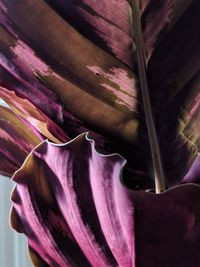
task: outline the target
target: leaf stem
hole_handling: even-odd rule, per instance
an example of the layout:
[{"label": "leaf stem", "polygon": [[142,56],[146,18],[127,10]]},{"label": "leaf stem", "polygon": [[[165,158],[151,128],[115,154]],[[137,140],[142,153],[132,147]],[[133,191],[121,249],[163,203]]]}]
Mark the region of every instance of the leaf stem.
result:
[{"label": "leaf stem", "polygon": [[139,0],[132,0],[132,14],[134,34],[135,41],[138,61],[138,67],[140,80],[140,84],[143,103],[147,128],[150,144],[151,153],[152,157],[154,171],[155,187],[155,193],[162,193],[165,189],[165,179],[160,152],[159,144],[157,135],[154,121],[152,111],[150,99],[148,87],[146,67],[145,57],[145,53],[143,40],[141,23],[139,3]]}]

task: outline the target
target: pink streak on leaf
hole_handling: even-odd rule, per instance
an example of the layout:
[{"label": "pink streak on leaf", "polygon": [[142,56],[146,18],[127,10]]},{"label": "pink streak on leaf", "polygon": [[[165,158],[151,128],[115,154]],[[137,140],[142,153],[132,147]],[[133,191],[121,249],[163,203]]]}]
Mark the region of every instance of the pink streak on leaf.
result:
[{"label": "pink streak on leaf", "polygon": [[67,144],[59,145],[43,142],[31,153],[20,170],[14,175],[13,179],[17,185],[12,195],[13,207],[11,215],[13,228],[26,234],[29,240],[29,246],[38,253],[43,260],[51,267],[57,266],[62,267],[66,266],[123,267],[135,266],[153,267],[168,266],[173,267],[182,266],[180,267],[196,266],[200,264],[199,245],[200,233],[199,227],[200,223],[199,207],[200,199],[200,186],[192,184],[178,186],[161,194],[155,194],[146,192],[129,190],[122,185],[120,179],[125,160],[118,154],[106,155],[99,154],[94,147],[94,142],[85,138],[85,133]]},{"label": "pink streak on leaf", "polygon": [[[84,20],[89,23],[94,30],[103,40],[107,46],[111,48],[111,50],[115,56],[131,67],[133,63],[131,46],[132,48],[132,38],[131,34],[132,30],[131,25],[131,9],[130,4],[126,1],[107,1],[103,0],[103,1],[96,2],[89,0],[84,0],[80,3],[76,3],[75,7],[77,11]],[[86,8],[89,7],[89,9]]]},{"label": "pink streak on leaf", "polygon": [[[50,266],[54,266],[52,260],[53,258],[58,265],[64,267],[71,252],[68,252],[67,247],[61,251],[60,244],[55,242],[56,238],[56,233],[51,232],[52,228],[50,219],[53,218],[61,222],[56,226],[64,237],[76,242],[85,256],[94,267],[116,266],[131,267],[131,262],[133,247],[133,239],[130,237],[133,233],[133,210],[125,190],[118,179],[121,173],[121,168],[125,165],[125,160],[117,154],[106,156],[97,153],[94,147],[93,141],[85,139],[85,135],[81,135],[65,145],[55,145],[51,143],[44,142],[40,145],[31,153],[22,167],[13,178],[18,184],[13,194],[15,216],[19,217],[23,213],[25,217],[20,219],[23,226],[23,231],[29,238],[29,244]],[[22,204],[26,200],[25,205],[19,205],[15,200],[17,194],[20,199]],[[127,206],[131,208],[123,219],[124,210]],[[33,171],[37,165],[38,172],[33,175]],[[77,259],[72,259],[76,262],[79,257],[78,252],[74,251],[73,253],[77,253]],[[47,211],[48,216],[43,217],[42,213]],[[51,213],[58,209],[56,216]],[[84,206],[90,204],[86,210]],[[41,209],[41,204],[46,206]],[[45,198],[40,202],[40,198]],[[15,226],[19,231],[19,226]],[[46,253],[44,256],[44,247]]]},{"label": "pink streak on leaf", "polygon": [[124,70],[115,68],[113,67],[109,72],[105,72],[102,70],[97,66],[87,66],[87,68],[96,74],[103,76],[104,78],[109,80],[111,84],[104,82],[106,83],[101,83],[102,86],[106,88],[113,93],[116,98],[116,102],[122,105],[128,106],[129,109],[136,112],[137,100],[133,98],[137,97],[136,96],[136,87],[135,80],[131,78],[129,78],[127,74]]}]

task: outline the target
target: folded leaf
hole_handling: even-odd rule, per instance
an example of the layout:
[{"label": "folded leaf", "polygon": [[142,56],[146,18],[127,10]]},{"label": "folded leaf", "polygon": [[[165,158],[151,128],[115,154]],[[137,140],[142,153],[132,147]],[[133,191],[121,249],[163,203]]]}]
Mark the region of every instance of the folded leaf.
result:
[{"label": "folded leaf", "polygon": [[[97,3],[89,0],[73,1],[57,0],[59,1],[46,0],[30,1],[2,0],[0,7],[0,48],[1,52],[0,63],[2,67],[0,75],[0,84],[7,89],[15,92],[17,96],[29,100],[39,110],[64,131],[68,139],[74,138],[78,134],[85,131],[89,131],[93,138],[98,141],[97,145],[104,153],[119,152],[127,159],[129,175],[128,182],[130,186],[145,189],[153,187],[152,162],[149,151],[149,139],[147,135],[140,92],[137,64],[138,59],[135,52],[135,43],[130,40],[135,38],[135,29],[132,29],[131,8],[131,1],[101,1]],[[199,98],[198,94],[199,60],[199,34],[198,25],[200,5],[198,0],[158,1],[147,0],[140,1],[141,9],[140,15],[146,54],[147,71],[151,100],[166,177],[166,183],[168,187],[174,186],[181,181],[188,171],[197,156],[199,149],[199,122],[198,108]]]},{"label": "folded leaf", "polygon": [[[44,142],[29,156],[23,166],[16,174],[13,179],[19,184],[13,194],[14,208],[12,215],[13,226],[28,235],[29,239],[29,246],[50,266],[118,266],[118,264],[125,266],[131,266],[131,262],[133,247],[132,241],[133,229],[130,223],[132,216],[132,208],[129,212],[129,216],[123,217],[125,212],[124,208],[131,205],[125,194],[125,189],[121,186],[119,178],[121,168],[126,161],[118,155],[114,155],[110,157],[102,156],[95,151],[94,146],[91,141],[86,140],[83,134],[68,144],[59,146]],[[36,177],[33,170],[37,170]],[[23,213],[23,217],[19,216]],[[24,203],[24,196],[26,200]]]},{"label": "folded leaf", "polygon": [[189,184],[187,185],[175,187],[162,194],[142,193],[138,193],[134,192],[132,198],[135,210],[135,232],[136,254],[136,266],[153,267],[167,266],[174,267],[181,266],[185,267],[190,266],[198,266],[200,263],[200,257],[198,252],[200,248],[200,238],[199,229],[200,225],[199,206],[200,187],[197,185]]},{"label": "folded leaf", "polygon": [[199,266],[200,262],[200,257],[198,252],[200,248],[200,234],[199,230],[200,218],[199,214],[200,204],[200,187],[196,185],[183,185],[157,195],[152,193],[131,191],[124,187],[120,181],[125,160],[119,154],[107,155],[100,154],[95,150],[93,141],[87,139],[83,134],[65,145],[57,145],[47,142],[40,144],[28,157],[20,170],[15,174],[13,178],[17,185],[12,195],[13,207],[11,215],[12,226],[18,231],[27,235],[32,258],[35,266],[57,266],[61,267],[70,266],[120,266],[127,267],[131,266],[156,267],[164,266],[177,267]]},{"label": "folded leaf", "polygon": [[0,105],[0,115],[1,113],[0,120],[0,174],[11,177],[16,170],[19,169],[26,157],[32,149],[42,141],[42,137],[37,133],[37,130],[30,126],[28,122],[24,121],[9,109]]},{"label": "folded leaf", "polygon": [[[7,19],[12,21],[18,30],[19,24],[21,29],[15,32],[18,34],[23,33],[22,40],[17,39],[7,33],[3,39],[2,44],[8,57],[19,66],[21,65],[27,68],[40,78],[60,98],[66,109],[79,118],[107,133],[130,142],[134,141],[137,135],[138,124],[136,119],[137,93],[135,85],[135,78],[132,71],[118,60],[98,47],[78,33],[69,23],[65,21],[57,14],[43,1],[39,0],[34,3],[31,1],[26,1],[18,3],[18,1],[3,1],[4,10]],[[10,46],[5,46],[5,39],[12,39]],[[32,49],[23,42],[26,35],[29,40],[28,44]],[[57,30],[48,26],[53,23]],[[84,52],[81,57],[76,55],[84,50]],[[7,29],[9,24],[5,22]],[[36,52],[41,58],[41,59],[34,53]],[[14,11],[17,6],[18,12]],[[45,21],[42,14],[45,14]],[[66,35],[68,37],[66,43]],[[33,30],[37,28],[37,31]]]},{"label": "folded leaf", "polygon": [[[59,17],[49,6],[42,1],[36,3],[34,12],[31,1],[25,1],[25,5],[19,6],[17,2],[11,1],[2,2],[1,12],[5,19],[1,28],[0,47],[2,53],[0,63],[2,67],[1,74],[2,86],[15,92],[17,96],[27,99],[39,110],[46,115],[64,130],[69,139],[85,131],[89,131],[91,136],[97,141],[97,145],[104,153],[118,152],[125,156],[129,162],[130,181],[132,181],[133,186],[152,187],[153,180],[149,178],[148,170],[149,166],[148,139],[144,147],[145,153],[141,152],[140,142],[144,142],[146,132],[143,120],[138,121],[138,109],[142,109],[138,101],[134,75],[131,69],[112,56],[88,41],[67,22]],[[44,8],[55,25],[59,24],[60,33],[53,30],[49,33],[49,22],[43,23],[39,21]],[[88,45],[89,53],[84,55],[84,57],[74,56],[84,49]],[[69,43],[76,42],[70,48],[66,42],[66,33],[69,29]],[[98,62],[89,63],[93,60],[89,52],[99,56]],[[32,29],[41,28],[38,36],[30,32],[30,24]],[[17,4],[18,14],[15,19],[12,13],[15,9]],[[26,28],[19,30],[18,23]],[[23,25],[21,21],[22,17],[27,21]],[[10,25],[16,34],[10,32]],[[138,151],[134,156],[133,149]],[[70,64],[72,57],[74,66]],[[63,41],[51,42],[58,39]],[[74,75],[70,75],[73,68]],[[146,160],[142,163],[145,154]],[[45,46],[44,50],[40,45]],[[30,38],[26,38],[27,33]],[[77,62],[73,61],[77,57]],[[40,39],[39,35],[45,40]],[[59,52],[58,56],[55,51]]]},{"label": "folded leaf", "polygon": [[14,92],[8,90],[0,86],[0,97],[9,104],[13,111],[28,121],[32,125],[44,136],[48,139],[56,143],[58,143],[63,142],[68,140],[68,138],[62,129],[57,125],[43,113],[37,109],[36,108],[33,104],[26,99],[21,98],[17,96]]}]

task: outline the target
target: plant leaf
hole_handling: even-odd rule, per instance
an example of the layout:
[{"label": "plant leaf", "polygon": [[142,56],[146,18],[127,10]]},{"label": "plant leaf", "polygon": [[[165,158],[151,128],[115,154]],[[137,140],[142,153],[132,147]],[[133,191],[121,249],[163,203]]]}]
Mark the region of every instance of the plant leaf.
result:
[{"label": "plant leaf", "polygon": [[[127,158],[128,168],[131,172],[129,184],[147,189],[153,187],[152,163],[149,151],[149,142],[146,131],[138,81],[137,60],[134,45],[131,45],[132,32],[131,9],[131,1],[102,1],[98,3],[89,0],[73,1],[41,1],[29,1],[1,0],[1,29],[0,48],[2,53],[1,58],[1,83],[6,89],[14,91],[20,97],[28,99],[37,108],[63,129],[69,139],[84,131],[89,131],[105,153],[118,152]],[[198,0],[170,1],[161,4],[161,1],[146,0],[141,2],[141,21],[142,25],[151,100],[166,176],[166,182],[168,187],[174,186],[181,181],[188,171],[196,157],[199,150],[199,131],[198,98],[199,44],[198,24],[200,7]]]},{"label": "plant leaf", "polygon": [[81,0],[75,2],[71,0],[67,1],[63,0],[56,1],[46,0],[47,3],[61,16],[67,21],[84,36],[107,52],[114,56],[129,66],[133,66],[133,50],[131,49],[132,45],[132,36],[131,13],[131,7],[128,1],[123,0],[119,1],[108,1],[104,0],[96,2],[89,0]]},{"label": "plant leaf", "polygon": [[142,17],[143,35],[146,51],[147,60],[151,58],[153,53],[164,39],[169,37],[167,35],[176,25],[176,24],[190,7],[194,1],[192,0],[168,0],[164,1],[158,0],[159,1],[151,0],[144,0],[140,1]]},{"label": "plant leaf", "polygon": [[13,111],[20,116],[28,121],[32,125],[44,136],[50,140],[56,143],[59,143],[64,142],[68,140],[68,138],[62,129],[57,125],[43,113],[37,109],[36,108],[33,104],[26,99],[21,98],[16,95],[14,91],[10,91],[2,87],[0,87],[0,96],[5,102],[9,104]]},{"label": "plant leaf", "polygon": [[38,134],[36,129],[30,127],[28,123],[19,117],[9,109],[0,105],[0,112],[1,116],[0,117],[0,174],[6,176],[11,177],[15,171],[19,169],[25,159],[31,150],[42,141],[42,137]]},{"label": "plant leaf", "polygon": [[[37,2],[35,6],[35,12],[32,8],[32,1],[25,1],[20,7],[16,1],[2,1],[1,13],[4,19],[1,31],[0,45],[3,55],[1,59],[2,69],[1,73],[2,84],[6,89],[15,91],[17,96],[28,99],[38,109],[63,128],[69,138],[73,138],[78,134],[87,130],[97,142],[98,147],[105,153],[118,152],[127,158],[129,164],[128,173],[134,187],[152,187],[153,182],[148,172],[149,166],[148,140],[144,147],[145,153],[141,151],[140,142],[144,142],[146,134],[145,127],[142,119],[138,120],[138,108],[142,109],[137,96],[137,89],[135,85],[135,76],[131,69],[112,56],[93,44],[72,28],[69,23],[60,18],[49,6],[42,1]],[[52,29],[50,34],[49,22],[39,23],[41,30],[36,37],[30,30],[37,27],[43,7],[56,26],[59,22],[60,33]],[[77,58],[77,62],[72,63],[78,67],[71,76],[71,58]],[[84,57],[74,56],[82,51],[88,45],[89,52]],[[69,43],[76,42],[71,48],[66,43],[66,33],[69,29],[70,36]],[[91,54],[99,55],[94,63]],[[15,5],[17,5],[18,13],[14,15]],[[43,36],[43,40],[39,40],[39,35]],[[142,163],[145,154],[147,160]],[[64,41],[51,42],[56,39]],[[133,149],[138,151],[134,156]],[[27,23],[21,22],[22,17]],[[64,63],[60,64],[61,57]],[[86,66],[92,61],[89,68]],[[75,34],[70,35],[71,31]],[[51,40],[48,38],[52,35]]]},{"label": "plant leaf", "polygon": [[[121,168],[126,161],[118,155],[114,155],[110,157],[102,156],[97,153],[92,145],[92,141],[86,140],[83,134],[66,145],[58,146],[44,142],[29,156],[23,166],[16,174],[13,179],[19,184],[14,193],[13,200],[16,204],[13,211],[14,221],[14,227],[28,235],[31,248],[37,252],[50,266],[56,265],[61,266],[69,266],[73,265],[78,266],[90,266],[90,264],[96,266],[117,266],[117,262],[123,266],[131,266],[132,240],[133,230],[129,222],[132,217],[132,212],[130,209],[130,215],[125,218],[121,215],[126,212],[123,208],[130,204],[118,179],[120,174]],[[26,194],[27,197],[25,206],[21,205]],[[38,170],[36,177],[34,172],[35,168]],[[24,214],[23,219],[19,214]],[[32,238],[28,233],[32,233]],[[118,211],[122,210],[122,214]],[[85,205],[88,206],[86,210]]]},{"label": "plant leaf", "polygon": [[[18,3],[18,1],[4,1],[6,17],[14,22],[15,27],[22,26],[17,33],[23,32],[23,36],[27,36],[29,40],[28,44],[34,49],[36,48],[38,55],[49,63],[54,62],[53,69],[35,56],[34,51],[29,49],[23,42],[10,36],[5,38],[12,38],[12,45],[5,48],[10,50],[6,53],[12,54],[20,59],[15,61],[26,63],[27,60],[34,73],[38,75],[61,100],[67,110],[69,110],[79,118],[111,135],[116,136],[130,142],[135,141],[138,125],[135,117],[137,102],[137,92],[134,85],[135,79],[131,69],[112,56],[105,52],[82,36],[56,13],[43,1],[39,0],[34,3],[28,0]],[[81,57],[77,56],[78,51],[86,50]],[[48,26],[52,24],[56,25],[57,31]],[[68,42],[62,42],[66,38],[66,34],[68,37]],[[46,19],[41,15],[44,11],[46,15]],[[13,12],[17,6],[18,12]],[[36,41],[37,48],[33,45]],[[36,28],[37,30],[29,31]],[[31,12],[32,16],[28,16]]]},{"label": "plant leaf", "polygon": [[200,248],[199,241],[199,219],[200,187],[197,185],[183,185],[172,189],[160,194],[155,194],[144,192],[130,191],[121,184],[120,177],[125,161],[119,154],[107,155],[102,155],[96,152],[93,141],[85,139],[85,135],[81,135],[72,141],[64,145],[57,145],[47,142],[40,144],[28,157],[20,170],[15,174],[13,178],[17,185],[12,195],[13,207],[11,215],[12,226],[18,231],[26,234],[28,238],[32,256],[35,266],[103,266],[139,266],[158,267],[166,265],[172,267],[182,266],[186,267],[190,264],[198,266],[200,262],[200,257],[198,252]]},{"label": "plant leaf", "polygon": [[[148,62],[148,72],[149,76],[152,105],[154,109],[154,117],[156,118],[157,130],[160,137],[161,150],[163,154],[166,175],[168,178],[168,185],[172,186],[181,180],[188,170],[195,158],[197,157],[199,137],[199,122],[199,110],[199,66],[200,68],[199,55],[200,51],[198,45],[200,38],[198,33],[199,15],[200,5],[199,1],[178,1],[174,7],[173,1],[165,1],[172,6],[170,13],[174,13],[173,18],[178,12],[178,19],[170,27],[163,30],[163,36],[156,46],[154,52]],[[156,9],[157,5],[151,4]],[[188,132],[193,133],[189,135]]]}]

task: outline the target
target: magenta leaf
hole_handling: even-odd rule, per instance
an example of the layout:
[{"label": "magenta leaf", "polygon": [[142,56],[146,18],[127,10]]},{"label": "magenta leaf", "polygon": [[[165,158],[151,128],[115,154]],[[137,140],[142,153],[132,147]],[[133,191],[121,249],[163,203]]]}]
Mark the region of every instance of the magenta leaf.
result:
[{"label": "magenta leaf", "polygon": [[[97,141],[97,145],[104,153],[117,152],[123,155],[127,160],[126,176],[127,184],[131,184],[133,188],[149,188],[154,187],[154,179],[151,175],[152,165],[149,149],[149,141],[146,131],[138,81],[137,57],[132,44],[132,36],[131,1],[102,1],[95,3],[89,0],[74,1],[26,0],[19,1],[13,0],[2,0],[0,7],[1,21],[0,32],[1,36],[0,43],[1,85],[7,89],[15,92],[17,96],[28,100],[47,117],[47,121],[52,121],[65,132],[68,141],[84,131],[89,131],[92,137]],[[162,5],[160,1],[146,0],[141,2],[141,18],[146,55],[147,68],[150,92],[166,178],[167,186],[171,187],[179,183],[188,171],[197,156],[199,143],[199,93],[199,73],[199,44],[198,26],[200,5],[198,0],[166,1]],[[52,131],[56,132],[53,126]]]},{"label": "magenta leaf", "polygon": [[200,256],[198,252],[200,248],[200,234],[199,230],[200,224],[200,217],[199,213],[200,209],[199,203],[200,199],[200,186],[192,184],[186,184],[188,185],[178,186],[173,188],[161,194],[143,193],[132,193],[132,197],[135,210],[135,228],[136,266],[150,266],[154,267],[167,266],[173,267],[182,266],[184,267],[191,266],[197,267],[200,263]]},{"label": "magenta leaf", "polygon": [[[63,19],[43,0],[33,2],[28,0],[23,2],[13,1],[2,1],[1,9],[2,21],[0,47],[2,53],[0,59],[1,69],[1,84],[8,90],[14,91],[18,97],[29,100],[39,110],[63,129],[69,140],[83,132],[88,131],[97,142],[98,148],[105,153],[119,152],[129,161],[127,171],[130,175],[133,186],[153,187],[153,179],[149,179],[149,154],[141,152],[140,142],[144,143],[145,135],[144,123],[138,121],[138,104],[138,91],[136,84],[135,75],[131,69],[114,56],[104,51],[87,39],[83,37],[82,33],[71,27],[73,23]],[[127,14],[130,10],[130,6],[125,2],[123,11]],[[45,13],[49,20],[43,23],[43,18],[40,14]],[[48,26],[51,24],[56,25],[58,31]],[[148,140],[143,150],[148,151]],[[132,153],[133,149],[137,150],[136,155]],[[141,164],[145,154],[146,160]],[[126,23],[125,28],[129,19],[125,18]],[[82,52],[81,57],[77,56]],[[87,53],[82,53],[86,49]],[[71,66],[72,58],[74,62]],[[68,37],[66,43],[66,34]]]},{"label": "magenta leaf", "polygon": [[[122,1],[62,0],[0,0],[0,95],[10,106],[17,115],[5,108],[1,108],[2,116],[0,122],[0,174],[10,175],[19,168],[27,155],[34,148],[13,178],[17,185],[12,195],[13,205],[11,219],[13,228],[23,233],[28,237],[30,253],[34,265],[55,267],[74,266],[169,267],[199,267],[200,263],[199,201],[200,189],[199,141],[200,133],[199,115],[200,107],[199,87],[200,53],[199,44],[200,4],[199,0],[166,0]],[[164,168],[166,188],[176,187],[158,195],[148,192],[155,189],[155,174],[154,156],[161,162],[160,166]],[[155,120],[155,140],[159,148],[151,160],[150,148],[152,137],[148,129],[148,113],[152,113],[152,126]],[[97,152],[94,147],[94,143],[83,134],[66,144],[58,144],[72,139],[79,134],[86,131],[96,142]],[[150,96],[140,99],[146,79],[146,91]],[[150,112],[146,111],[144,98],[149,100]],[[56,144],[45,141],[38,145],[44,137]],[[141,189],[138,192],[130,189]]]},{"label": "magenta leaf", "polygon": [[[132,223],[133,212],[130,201],[127,196],[126,190],[121,184],[119,178],[125,160],[116,154],[111,156],[104,156],[97,153],[91,141],[86,140],[85,136],[82,135],[65,145],[55,145],[50,143],[44,142],[33,151],[26,160],[21,169],[14,175],[13,179],[18,184],[14,192],[12,197],[14,204],[12,215],[14,219],[13,227],[27,235],[29,239],[29,246],[46,262],[51,266],[90,266],[88,262],[93,266],[131,266],[131,262],[133,247],[133,227]],[[129,207],[128,213],[125,209]],[[34,170],[38,170],[36,174]]]},{"label": "magenta leaf", "polygon": [[64,145],[56,145],[45,141],[36,148],[28,157],[20,170],[14,175],[13,179],[17,185],[12,195],[13,207],[11,215],[12,226],[18,231],[27,235],[31,253],[35,266],[57,266],[61,267],[68,266],[117,266],[128,267],[134,266],[155,267],[166,266],[175,267],[180,266],[184,267],[200,265],[200,257],[198,252],[200,248],[200,234],[199,230],[200,218],[199,212],[200,208],[200,187],[196,185],[182,185],[158,195],[152,193],[131,191],[124,187],[120,181],[125,161],[119,154],[107,155],[99,154],[94,147],[94,142],[88,139],[85,134]]}]

